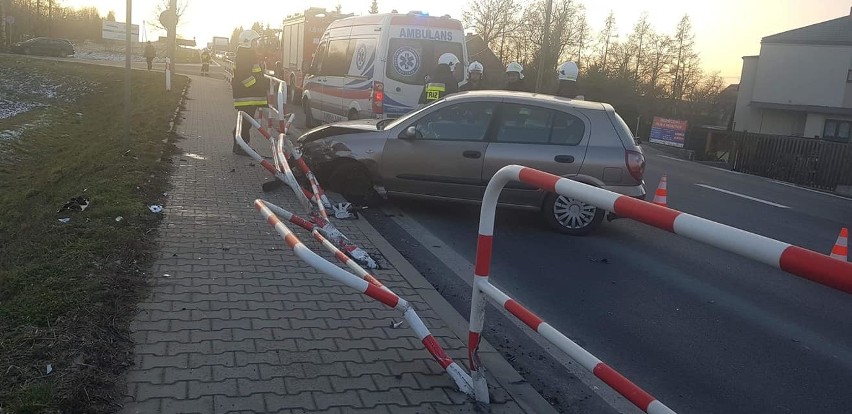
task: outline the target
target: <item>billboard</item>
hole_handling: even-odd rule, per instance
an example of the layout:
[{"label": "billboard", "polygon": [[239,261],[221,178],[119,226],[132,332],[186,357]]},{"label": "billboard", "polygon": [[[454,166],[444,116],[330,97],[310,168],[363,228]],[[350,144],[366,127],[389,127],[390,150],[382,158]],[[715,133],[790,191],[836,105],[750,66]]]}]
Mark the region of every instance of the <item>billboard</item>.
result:
[{"label": "billboard", "polygon": [[[103,21],[102,24],[102,39],[107,39],[121,41],[126,41],[126,24],[121,22]],[[138,42],[139,38],[139,25],[133,24],[131,26],[131,38],[133,42]]]},{"label": "billboard", "polygon": [[688,126],[688,122],[684,120],[669,119],[658,117],[654,117],[649,142],[682,148],[684,147],[685,135]]},{"label": "billboard", "polygon": [[220,47],[228,47],[230,43],[230,39],[227,37],[218,37],[214,36],[212,42],[213,46]]}]

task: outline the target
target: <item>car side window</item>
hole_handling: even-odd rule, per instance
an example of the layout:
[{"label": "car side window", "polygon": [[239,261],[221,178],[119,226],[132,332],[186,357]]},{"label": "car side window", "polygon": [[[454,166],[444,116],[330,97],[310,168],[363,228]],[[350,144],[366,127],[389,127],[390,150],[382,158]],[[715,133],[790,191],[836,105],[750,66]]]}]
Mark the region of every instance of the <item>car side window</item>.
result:
[{"label": "car side window", "polygon": [[549,141],[550,144],[575,146],[581,142],[585,134],[585,123],[579,117],[560,111],[555,111]]},{"label": "car side window", "polygon": [[494,112],[495,104],[488,102],[470,102],[438,107],[432,112],[422,117],[414,124],[415,128],[416,139],[433,140],[464,141],[483,141]]},{"label": "car side window", "polygon": [[502,106],[499,124],[495,139],[496,142],[513,143],[547,144],[551,133],[551,122],[554,111],[544,108],[526,105],[506,104]]}]

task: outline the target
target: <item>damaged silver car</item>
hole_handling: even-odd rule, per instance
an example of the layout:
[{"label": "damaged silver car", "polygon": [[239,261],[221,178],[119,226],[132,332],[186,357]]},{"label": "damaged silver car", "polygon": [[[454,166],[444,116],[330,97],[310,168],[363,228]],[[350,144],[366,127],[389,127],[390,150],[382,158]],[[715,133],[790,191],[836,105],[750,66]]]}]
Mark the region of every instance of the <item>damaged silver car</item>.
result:
[{"label": "damaged silver car", "polygon": [[[610,105],[534,94],[502,91],[481,91],[455,94],[396,120],[362,120],[330,124],[309,131],[298,139],[298,144],[322,184],[357,203],[368,203],[380,194],[395,197],[412,197],[475,202],[481,201],[486,185],[496,171],[509,164],[524,165],[633,197],[644,198],[646,193],[643,178],[645,159],[627,126]],[[499,197],[501,205],[540,210],[547,222],[557,231],[575,235],[587,234],[601,223],[606,212],[578,200],[550,193],[518,183],[510,183]]]}]

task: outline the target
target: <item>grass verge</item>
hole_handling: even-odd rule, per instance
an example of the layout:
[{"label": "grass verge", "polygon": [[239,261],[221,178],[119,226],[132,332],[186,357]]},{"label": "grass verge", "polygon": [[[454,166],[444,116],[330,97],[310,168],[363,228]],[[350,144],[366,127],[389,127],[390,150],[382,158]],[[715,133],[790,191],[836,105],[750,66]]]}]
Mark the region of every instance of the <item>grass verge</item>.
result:
[{"label": "grass verge", "polygon": [[[79,96],[58,100],[56,91],[41,98],[46,106],[0,121],[0,130],[19,130],[14,140],[0,141],[0,412],[17,413],[42,412],[116,412],[123,396],[122,372],[131,364],[132,344],[128,327],[147,284],[144,272],[151,260],[159,216],[148,211],[148,204],[162,204],[171,170],[170,157],[175,153],[174,136],[167,131],[183,89],[190,80],[183,76],[173,77],[172,92],[165,92],[161,73],[133,71],[131,137],[123,137],[123,69],[20,57],[0,61],[0,68],[27,78],[62,79],[89,86]],[[85,211],[56,211],[74,196],[84,196],[92,202]],[[9,86],[18,79],[3,79]],[[59,218],[71,218],[66,225]]]}]

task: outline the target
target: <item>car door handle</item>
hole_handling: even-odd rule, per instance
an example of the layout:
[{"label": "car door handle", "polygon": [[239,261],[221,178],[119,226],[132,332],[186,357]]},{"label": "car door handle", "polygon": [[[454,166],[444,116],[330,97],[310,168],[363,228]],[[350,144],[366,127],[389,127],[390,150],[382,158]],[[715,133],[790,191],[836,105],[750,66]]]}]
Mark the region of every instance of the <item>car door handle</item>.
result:
[{"label": "car door handle", "polygon": [[554,157],[554,161],[561,163],[573,163],[575,159],[573,156],[569,155],[558,155]]},{"label": "car door handle", "polygon": [[462,155],[466,158],[477,159],[481,157],[481,152],[477,151],[472,151],[468,150],[470,151],[464,151]]}]

